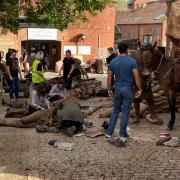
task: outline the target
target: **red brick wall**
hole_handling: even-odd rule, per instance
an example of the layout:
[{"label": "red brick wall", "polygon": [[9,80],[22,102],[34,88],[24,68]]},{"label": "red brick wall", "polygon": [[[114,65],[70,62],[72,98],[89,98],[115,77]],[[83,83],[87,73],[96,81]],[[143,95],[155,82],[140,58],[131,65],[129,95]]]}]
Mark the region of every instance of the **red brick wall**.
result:
[{"label": "red brick wall", "polygon": [[81,24],[79,29],[78,27],[78,29],[74,27],[69,27],[68,30],[64,31],[63,36],[63,45],[76,45],[74,42],[70,42],[70,38],[71,39],[77,35],[83,33],[84,33],[86,37],[84,41],[80,41],[77,45],[80,46],[91,46],[91,54],[90,56],[84,55],[84,59],[86,60],[90,60],[97,57],[98,53],[98,35],[100,38],[100,42],[99,44],[100,48],[107,48],[111,46],[113,47],[114,45],[114,37],[115,17],[115,8],[107,8],[107,9],[100,13],[96,16],[95,17],[89,16],[89,21],[84,24]]},{"label": "red brick wall", "polygon": [[152,34],[152,36],[153,44],[156,40],[159,46],[165,45],[162,43],[166,41],[165,31],[166,33],[166,24],[162,25],[163,24],[145,24],[143,25],[120,25],[121,30],[122,34],[122,39],[139,39],[143,42],[144,35]]}]

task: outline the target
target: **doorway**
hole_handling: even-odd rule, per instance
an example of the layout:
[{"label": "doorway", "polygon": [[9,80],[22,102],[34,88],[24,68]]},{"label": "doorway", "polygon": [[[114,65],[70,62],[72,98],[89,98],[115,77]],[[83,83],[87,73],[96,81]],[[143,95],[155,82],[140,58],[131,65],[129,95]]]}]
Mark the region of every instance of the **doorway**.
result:
[{"label": "doorway", "polygon": [[22,48],[26,49],[27,57],[28,60],[27,60],[31,67],[34,57],[37,51],[43,51],[45,56],[47,56],[48,63],[49,69],[54,70],[56,62],[60,59],[61,55],[61,42],[59,41],[43,41],[31,40],[27,41],[21,41],[23,42],[21,44]]}]

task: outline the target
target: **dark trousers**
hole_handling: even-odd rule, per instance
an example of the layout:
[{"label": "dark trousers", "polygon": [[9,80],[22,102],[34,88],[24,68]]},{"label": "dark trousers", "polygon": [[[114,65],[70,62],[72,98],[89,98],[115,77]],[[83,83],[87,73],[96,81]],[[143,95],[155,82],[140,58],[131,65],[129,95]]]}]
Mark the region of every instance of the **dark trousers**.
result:
[{"label": "dark trousers", "polygon": [[70,90],[71,88],[72,82],[72,78],[68,79],[67,76],[63,76],[63,78],[65,82],[65,86],[67,90]]},{"label": "dark trousers", "polygon": [[57,95],[54,96],[49,99],[50,103],[51,102],[63,99],[64,98]]},{"label": "dark trousers", "polygon": [[19,78],[17,77],[13,77],[13,80],[9,80],[9,91],[10,99],[13,99],[14,98],[14,94],[15,94],[15,98],[18,99],[19,99],[19,86],[20,82],[19,84]]},{"label": "dark trousers", "polygon": [[29,115],[37,111],[39,111],[33,107],[30,105],[29,104],[28,111],[29,111],[28,115]]}]

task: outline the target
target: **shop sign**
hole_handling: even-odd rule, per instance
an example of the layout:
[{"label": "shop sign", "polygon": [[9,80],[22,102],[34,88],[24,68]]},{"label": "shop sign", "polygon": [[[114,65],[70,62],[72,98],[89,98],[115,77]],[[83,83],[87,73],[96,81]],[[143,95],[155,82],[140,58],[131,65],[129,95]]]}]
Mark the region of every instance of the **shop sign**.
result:
[{"label": "shop sign", "polygon": [[57,29],[53,29],[39,28],[28,28],[28,40],[57,40]]},{"label": "shop sign", "polygon": [[91,46],[78,46],[78,54],[83,55],[91,55]]}]

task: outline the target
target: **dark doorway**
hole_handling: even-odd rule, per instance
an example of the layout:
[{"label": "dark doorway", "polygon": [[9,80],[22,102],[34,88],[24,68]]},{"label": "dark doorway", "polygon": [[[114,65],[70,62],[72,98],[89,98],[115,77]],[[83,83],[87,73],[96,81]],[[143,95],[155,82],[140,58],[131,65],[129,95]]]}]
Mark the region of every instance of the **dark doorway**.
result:
[{"label": "dark doorway", "polygon": [[44,52],[44,55],[46,55],[49,63],[49,69],[55,69],[55,65],[58,60],[60,59],[61,55],[61,42],[59,41],[42,41],[34,40],[31,40],[27,41],[22,41],[21,46],[25,49],[26,49],[28,59],[28,63],[29,63],[31,67],[32,63],[32,62],[36,53],[36,52],[40,50]]}]

